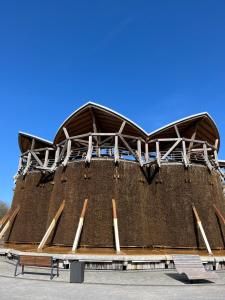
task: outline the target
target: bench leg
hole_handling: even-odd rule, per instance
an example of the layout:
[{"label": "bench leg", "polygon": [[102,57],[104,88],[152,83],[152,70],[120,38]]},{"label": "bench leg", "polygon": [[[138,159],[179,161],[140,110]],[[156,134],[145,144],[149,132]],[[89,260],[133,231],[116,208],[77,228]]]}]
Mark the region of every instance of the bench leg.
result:
[{"label": "bench leg", "polygon": [[20,261],[17,261],[15,269],[14,276],[18,275],[17,274],[17,270],[19,262]]},{"label": "bench leg", "polygon": [[59,261],[57,261],[57,277],[59,277]]},{"label": "bench leg", "polygon": [[24,265],[22,265],[22,274],[24,274]]},{"label": "bench leg", "polygon": [[51,268],[51,273],[50,278],[52,281],[53,277],[53,265]]}]

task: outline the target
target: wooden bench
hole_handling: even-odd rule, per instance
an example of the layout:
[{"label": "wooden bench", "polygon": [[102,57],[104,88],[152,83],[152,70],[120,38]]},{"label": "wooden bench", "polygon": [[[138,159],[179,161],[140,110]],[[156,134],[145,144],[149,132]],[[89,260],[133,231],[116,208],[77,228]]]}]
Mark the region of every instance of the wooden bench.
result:
[{"label": "wooden bench", "polygon": [[187,276],[190,281],[197,280],[203,280],[201,279],[208,280],[218,278],[218,276],[215,272],[211,271],[206,271],[199,256],[200,255],[174,255],[172,256],[174,263],[175,267],[178,273],[182,274],[183,273]]},{"label": "wooden bench", "polygon": [[34,267],[42,267],[51,268],[50,279],[53,279],[54,275],[53,273],[53,269],[56,268],[57,270],[57,278],[59,275],[59,264],[58,260],[54,260],[51,256],[38,256],[32,255],[34,256],[28,255],[20,255],[19,257],[18,255],[18,260],[16,266],[14,276],[18,275],[17,274],[17,270],[18,266],[21,266],[22,268],[22,274],[24,274],[24,268],[25,266]]}]

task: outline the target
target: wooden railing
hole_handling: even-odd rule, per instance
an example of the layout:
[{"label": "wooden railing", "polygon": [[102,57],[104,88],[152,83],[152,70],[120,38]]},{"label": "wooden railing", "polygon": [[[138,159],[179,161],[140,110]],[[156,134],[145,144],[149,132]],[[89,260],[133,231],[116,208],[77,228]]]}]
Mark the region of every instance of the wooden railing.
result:
[{"label": "wooden railing", "polygon": [[146,141],[139,137],[131,136],[120,133],[89,133],[70,137],[64,127],[66,139],[53,148],[32,149],[22,154],[20,160],[17,176],[21,174],[25,175],[29,171],[36,169],[53,172],[59,165],[65,166],[70,162],[80,160],[90,163],[92,159],[98,159],[107,158],[112,159],[117,163],[121,160],[137,161],[141,167],[145,166],[148,167],[153,164],[157,164],[159,168],[162,164],[175,163],[182,163],[186,167],[194,163],[206,165],[210,170],[219,168],[217,153],[217,147],[205,141],[183,138],[164,138]]}]

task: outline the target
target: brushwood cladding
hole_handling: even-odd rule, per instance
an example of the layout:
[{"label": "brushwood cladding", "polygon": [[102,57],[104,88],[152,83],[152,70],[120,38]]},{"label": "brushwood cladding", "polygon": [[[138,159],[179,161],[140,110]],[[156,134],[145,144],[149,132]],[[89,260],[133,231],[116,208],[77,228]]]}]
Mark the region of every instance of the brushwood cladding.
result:
[{"label": "brushwood cladding", "polygon": [[63,200],[65,200],[65,207],[54,232],[48,240],[48,244],[72,246],[83,203],[85,198],[89,199],[82,233],[80,242],[80,246],[95,247],[114,247],[114,243],[112,212],[112,198],[116,199],[120,242],[122,247],[149,247],[156,246],[194,248],[205,248],[192,211],[192,203],[195,204],[210,245],[213,249],[224,248],[224,230],[215,214],[213,206],[214,203],[224,216],[225,206],[222,187],[219,176],[216,172],[210,173],[205,166],[192,166],[186,170],[183,165],[163,164],[149,185],[138,163],[125,161],[120,161],[117,167],[112,160],[93,160],[88,168],[83,162],[69,163],[66,168],[60,167],[56,170],[54,177],[43,180],[41,173],[37,172],[28,173],[25,178],[20,177],[17,182],[13,203],[13,208],[19,204],[21,208],[11,230],[6,237],[6,241],[13,242],[36,243],[40,241]]}]

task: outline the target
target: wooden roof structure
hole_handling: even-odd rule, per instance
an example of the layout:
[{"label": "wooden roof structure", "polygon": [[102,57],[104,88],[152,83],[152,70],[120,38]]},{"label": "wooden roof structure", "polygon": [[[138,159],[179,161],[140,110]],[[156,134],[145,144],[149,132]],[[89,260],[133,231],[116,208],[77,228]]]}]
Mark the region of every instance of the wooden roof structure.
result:
[{"label": "wooden roof structure", "polygon": [[32,145],[33,140],[34,141],[33,145],[34,149],[38,149],[48,147],[52,147],[53,145],[53,143],[49,141],[33,135],[23,132],[19,132],[18,139],[19,146],[21,151],[21,153],[23,153],[31,149]]},{"label": "wooden roof structure", "polygon": [[[92,102],[88,102],[72,113],[60,126],[55,136],[53,143],[49,141],[27,133],[21,132],[19,134],[19,144],[21,152],[24,153],[31,148],[33,139],[35,141],[34,149],[49,147],[59,144],[67,138],[63,129],[65,127],[70,137],[78,136],[83,134],[92,133],[116,133],[121,132],[125,135],[142,139],[142,141],[147,141],[161,139],[183,137],[190,139],[205,141],[212,145],[215,145],[219,150],[220,140],[219,132],[215,123],[211,116],[206,112],[197,114],[178,120],[160,128],[148,134],[147,132],[135,123],[126,117],[104,106]],[[165,142],[165,147],[167,146]]]},{"label": "wooden roof structure", "polygon": [[115,133],[119,131],[124,121],[123,133],[132,136],[140,137],[146,139],[148,135],[142,128],[129,119],[122,115],[110,109],[92,102],[88,102],[70,115],[63,123],[60,127],[57,132],[54,140],[54,144],[57,144],[61,142],[65,139],[65,135],[63,129],[64,126],[67,130],[70,136],[74,136],[79,135],[90,132],[102,132]]},{"label": "wooden roof structure", "polygon": [[173,122],[154,131],[149,134],[149,140],[164,138],[170,138],[182,137],[193,139],[197,140],[206,141],[210,144],[213,145],[217,144],[217,149],[219,149],[220,142],[220,138],[218,129],[213,119],[207,112],[202,112],[204,113],[195,114]]}]

